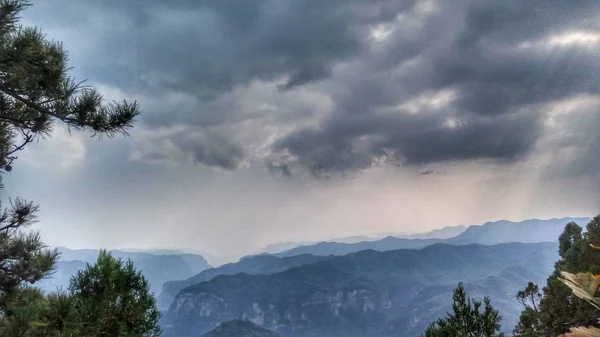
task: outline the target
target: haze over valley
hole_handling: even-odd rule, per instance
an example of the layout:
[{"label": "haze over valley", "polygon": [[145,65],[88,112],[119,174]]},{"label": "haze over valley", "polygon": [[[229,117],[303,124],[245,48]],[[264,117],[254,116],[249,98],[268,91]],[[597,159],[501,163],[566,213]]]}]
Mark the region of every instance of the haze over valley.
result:
[{"label": "haze over valley", "polygon": [[[133,251],[112,251],[115,256],[132,260],[150,282],[150,288],[157,297],[158,308],[163,312],[162,324],[166,336],[195,336],[199,333],[209,333],[221,323],[242,320],[234,325],[240,329],[254,329],[243,322],[290,336],[385,336],[415,336],[431,322],[451,309],[449,300],[456,282],[464,282],[468,292],[477,298],[490,297],[504,318],[507,334],[517,323],[522,307],[513,296],[530,282],[543,285],[558,259],[558,238],[568,223],[587,224],[591,218],[563,218],[543,220],[534,219],[521,222],[499,221],[465,227],[451,227],[420,234],[359,241],[355,238],[311,244],[286,244],[287,250],[241,257],[237,262],[212,267],[199,255],[167,250]],[[61,249],[62,256],[55,275],[37,284],[48,292],[58,287],[68,287],[69,279],[96,257],[98,251]]]}]

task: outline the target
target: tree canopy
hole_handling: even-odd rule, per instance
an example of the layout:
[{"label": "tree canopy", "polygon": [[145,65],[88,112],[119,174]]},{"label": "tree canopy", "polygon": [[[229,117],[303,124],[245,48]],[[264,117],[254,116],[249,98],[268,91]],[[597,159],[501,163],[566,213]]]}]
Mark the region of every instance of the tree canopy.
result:
[{"label": "tree canopy", "polygon": [[124,261],[115,258],[103,250],[99,255],[96,263],[77,273],[71,280],[69,290],[45,295],[39,290],[30,286],[20,287],[8,297],[4,312],[6,316],[0,320],[0,336],[14,336],[39,337],[43,336],[70,337],[153,337],[160,336],[161,332],[158,322],[160,315],[154,298],[150,292],[148,283],[141,273],[135,269],[131,261]]},{"label": "tree canopy", "polygon": [[520,321],[514,331],[516,336],[529,337],[553,337],[568,332],[570,327],[596,321],[599,316],[598,310],[587,301],[577,296],[561,279],[561,275],[565,272],[570,273],[589,272],[593,274],[600,274],[600,254],[592,247],[600,242],[600,216],[597,216],[586,225],[585,229],[573,222],[566,224],[565,228],[559,239],[559,254],[560,258],[555,265],[555,269],[547,280],[547,284],[540,293],[537,285],[530,285],[516,296],[523,299],[522,303],[525,307],[520,317]]},{"label": "tree canopy", "polygon": [[[103,251],[96,264],[81,272],[74,278],[68,291],[46,294],[35,288],[35,283],[51,274],[59,256],[56,250],[50,249],[43,242],[39,232],[29,230],[29,226],[37,221],[38,206],[32,202],[17,197],[0,204],[0,336],[21,336],[26,337],[49,336],[156,336],[160,334],[157,322],[159,315],[146,281],[130,262],[117,260]],[[25,0],[0,0],[0,182],[3,175],[8,174],[18,162],[18,154],[31,142],[49,137],[58,123],[70,130],[90,131],[92,137],[112,137],[118,134],[127,135],[140,111],[137,102],[109,102],[94,88],[69,76],[68,55],[61,42],[48,40],[38,27],[27,27],[20,24],[20,13],[32,4]]]},{"label": "tree canopy", "polygon": [[498,312],[492,306],[489,298],[485,297],[483,303],[484,307],[482,312],[481,309],[482,302],[477,301],[468,297],[462,283],[459,283],[453,293],[452,313],[448,313],[447,317],[441,318],[436,322],[432,322],[425,332],[424,337],[500,337],[504,335],[500,331],[500,325],[501,317]]},{"label": "tree canopy", "polygon": [[[31,142],[51,135],[55,123],[61,123],[71,130],[90,130],[92,135],[112,137],[116,134],[127,134],[139,112],[138,102],[105,102],[101,94],[92,86],[85,86],[68,75],[67,53],[60,42],[48,40],[37,27],[25,27],[19,24],[20,13],[32,3],[24,0],[0,0],[0,177],[13,169],[18,154]],[[24,283],[32,284],[51,273],[58,256],[56,251],[47,249],[38,233],[23,230],[37,220],[38,206],[31,201],[15,198],[6,205],[0,204],[0,313],[5,305],[6,299]]]},{"label": "tree canopy", "polygon": [[132,262],[115,258],[105,251],[100,251],[96,264],[78,273],[70,280],[69,293],[72,297],[79,321],[78,328],[81,335],[91,335],[99,337],[124,336],[152,337],[159,336],[161,331],[158,325],[160,314],[156,307],[156,301],[150,292],[148,283],[140,271],[136,270]]}]

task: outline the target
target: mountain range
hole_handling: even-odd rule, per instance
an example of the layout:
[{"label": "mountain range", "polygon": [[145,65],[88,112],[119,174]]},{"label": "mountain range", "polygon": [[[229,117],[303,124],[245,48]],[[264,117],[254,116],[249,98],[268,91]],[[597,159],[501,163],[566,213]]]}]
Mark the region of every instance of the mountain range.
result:
[{"label": "mountain range", "polygon": [[[206,270],[188,279],[179,281],[170,281],[165,283],[158,298],[159,309],[166,310],[169,306],[179,291],[188,286],[209,280],[218,275],[230,275],[238,273],[257,274],[269,274],[285,270],[289,268],[322,260],[328,255],[342,255],[357,251],[357,246],[346,243],[366,237],[351,237],[339,240],[347,242],[329,242],[328,248],[332,246],[338,246],[343,248],[332,254],[328,251],[318,251],[321,246],[317,245],[311,254],[304,254],[294,255],[294,248],[288,252],[274,255],[264,254],[243,257],[239,262],[226,264],[220,267]],[[368,249],[372,249],[380,251],[392,250],[399,246],[398,241],[404,242],[401,248],[421,248],[434,243],[438,243],[440,239],[429,239],[434,237],[441,238],[450,237],[455,234],[457,235],[465,231],[466,226],[450,226],[424,233],[407,235],[407,237],[423,239],[409,239],[390,237],[379,240],[369,241],[371,243]],[[276,252],[280,248],[293,246],[293,242],[279,245],[274,245],[266,248]],[[361,245],[367,243],[363,241]],[[347,247],[347,251],[342,250]]]},{"label": "mountain range", "polygon": [[203,282],[208,281],[220,275],[233,275],[241,273],[250,274],[270,274],[283,271],[291,268],[324,260],[332,257],[317,256],[306,254],[281,258],[272,255],[264,254],[242,258],[239,262],[227,264],[217,268],[208,269],[190,278],[179,281],[172,281],[166,282],[163,286],[162,291],[158,297],[158,305],[160,310],[166,310],[180,291],[185,288]]},{"label": "mountain range", "polygon": [[181,290],[163,317],[162,324],[166,336],[194,336],[211,330],[223,322],[238,319],[249,320],[262,327],[289,337],[314,337],[369,336],[373,337],[414,336],[413,332],[422,332],[429,322],[444,313],[450,303],[452,290],[458,282],[465,282],[467,291],[476,297],[489,296],[505,318],[504,327],[508,332],[513,328],[520,310],[518,302],[514,298],[517,290],[521,289],[530,281],[541,283],[549,275],[558,256],[556,243],[510,243],[491,246],[474,244],[459,246],[444,244],[434,244],[419,250],[406,249],[381,252],[370,250],[330,258],[270,274],[251,275],[247,274],[221,275]]},{"label": "mountain range", "polygon": [[[457,226],[448,226],[422,233],[388,235],[366,236],[354,236],[332,239],[324,241],[322,242],[351,244],[369,241],[376,241],[389,236],[406,239],[445,239],[454,237],[465,231],[467,227],[463,225],[459,225]],[[307,246],[320,243],[316,241],[311,242],[291,242],[272,244],[267,246],[258,252],[258,254],[268,253],[266,254],[277,254],[301,246]]]},{"label": "mountain range", "polygon": [[[510,332],[521,312],[513,296],[529,281],[543,283],[557,259],[556,242],[566,223],[575,222],[584,226],[590,218],[565,218],[545,220],[529,220],[521,222],[499,221],[468,227],[461,226],[447,227],[427,233],[385,237],[380,239],[355,237],[299,246],[292,243],[271,247],[275,251],[290,248],[274,254],[262,254],[243,257],[237,262],[211,268],[203,256],[170,249],[143,250],[133,249],[111,251],[115,257],[132,260],[138,269],[142,270],[158,300],[159,309],[165,314],[161,322],[167,336],[197,336],[217,328],[221,323],[232,321],[236,322],[222,327],[247,326],[249,321],[261,327],[289,337],[363,336],[378,337],[419,335],[427,324],[450,310],[451,293],[457,282],[464,282],[469,294],[480,298],[488,294],[504,317],[504,327]],[[35,284],[48,291],[67,287],[70,277],[97,258],[98,250],[73,250],[60,247],[61,257],[55,275]]]},{"label": "mountain range", "polygon": [[395,236],[397,237],[409,239],[445,239],[457,236],[464,232],[468,227],[463,225],[459,225],[457,226],[448,226],[441,228],[432,230],[424,233],[420,233],[410,234],[399,236]]},{"label": "mountain range", "polygon": [[533,243],[538,242],[556,242],[565,225],[569,222],[574,222],[584,226],[592,219],[588,218],[563,218],[558,219],[541,220],[535,219],[518,222],[505,221],[489,222],[482,225],[476,225],[470,226],[456,236],[443,239],[437,238],[406,238],[389,236],[379,240],[354,243],[324,242],[311,245],[299,246],[274,255],[281,257],[291,256],[303,254],[322,255],[343,255],[368,249],[383,251],[399,249],[419,249],[435,243],[445,243],[455,245],[460,245],[476,243],[488,245],[511,242]]}]

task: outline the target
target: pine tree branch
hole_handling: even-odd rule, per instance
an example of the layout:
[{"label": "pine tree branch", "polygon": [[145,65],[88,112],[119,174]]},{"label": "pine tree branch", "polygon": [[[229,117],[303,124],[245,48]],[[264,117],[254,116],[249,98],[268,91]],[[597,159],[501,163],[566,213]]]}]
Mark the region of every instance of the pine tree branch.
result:
[{"label": "pine tree branch", "polygon": [[30,127],[26,125],[25,124],[22,120],[15,119],[8,116],[1,116],[0,114],[0,120],[6,121],[18,127],[26,128],[30,129]]},{"label": "pine tree branch", "polygon": [[34,137],[29,131],[25,131],[21,130],[24,140],[22,144],[18,146],[15,146],[15,149],[5,154],[5,157],[9,156],[14,153],[18,151],[23,150],[25,146],[29,143],[33,141]]},{"label": "pine tree branch", "polygon": [[[93,130],[95,135],[99,133],[107,135],[110,139],[114,133],[121,133],[128,136],[127,130],[132,127],[133,121],[139,114],[139,106],[137,102],[129,103],[124,101],[120,104],[115,102],[102,105],[102,97],[94,90],[87,91],[79,96],[71,103],[62,103],[60,99],[53,100],[60,102],[58,106],[60,110],[64,109],[66,111],[73,109],[74,111],[61,114],[51,110],[25,97],[5,84],[0,84],[0,90],[14,99],[24,104],[27,108],[32,109],[49,118],[52,117],[61,121],[72,127],[83,129],[89,128]],[[35,125],[30,127],[34,132],[38,132]]]},{"label": "pine tree branch", "polygon": [[0,232],[5,232],[11,229],[16,229],[23,226],[36,222],[37,217],[36,214],[39,210],[39,206],[35,205],[29,201],[25,201],[17,197],[14,202],[9,199],[10,205],[10,209],[4,209],[0,216],[0,224],[8,223],[0,228]]},{"label": "pine tree branch", "polygon": [[26,106],[39,112],[58,119],[66,123],[75,123],[78,121],[72,118],[61,116],[39,105],[34,102],[23,97],[13,90],[9,88],[4,84],[0,84],[0,90],[4,92],[15,99],[26,105]]},{"label": "pine tree branch", "polygon": [[10,229],[15,229],[19,227],[19,224],[15,222],[13,222],[8,225],[3,227],[0,227],[0,231],[6,231]]}]

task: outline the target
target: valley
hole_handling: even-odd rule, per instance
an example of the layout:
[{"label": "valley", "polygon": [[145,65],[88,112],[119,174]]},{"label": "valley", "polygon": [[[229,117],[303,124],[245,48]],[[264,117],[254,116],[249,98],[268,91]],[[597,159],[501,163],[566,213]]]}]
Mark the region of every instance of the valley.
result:
[{"label": "valley", "polygon": [[[222,323],[242,319],[272,332],[291,337],[326,336],[335,337],[347,336],[398,337],[413,336],[424,330],[428,323],[445,314],[450,308],[449,296],[457,282],[464,282],[466,290],[476,298],[490,297],[502,314],[503,325],[508,333],[516,323],[522,308],[513,296],[530,281],[543,284],[557,259],[557,238],[567,222],[587,223],[587,218],[565,218],[545,220],[529,220],[518,223],[502,221],[463,228],[451,227],[457,236],[443,237],[448,231],[436,231],[408,237],[386,237],[369,241],[326,242],[297,246],[272,254],[265,253],[242,257],[239,261],[211,268],[202,256],[175,251],[112,251],[116,257],[133,260],[149,281],[163,315],[161,322],[166,336],[196,336],[197,332],[208,333]],[[96,258],[97,251],[60,249],[62,258],[55,274],[39,283],[40,287],[49,291],[57,287],[67,288],[70,277]]]}]

